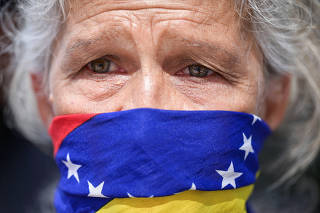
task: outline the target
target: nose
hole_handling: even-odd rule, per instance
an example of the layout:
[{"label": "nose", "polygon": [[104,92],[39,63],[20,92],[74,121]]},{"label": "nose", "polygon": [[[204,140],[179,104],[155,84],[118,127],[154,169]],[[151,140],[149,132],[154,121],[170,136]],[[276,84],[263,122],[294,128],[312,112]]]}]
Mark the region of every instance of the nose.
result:
[{"label": "nose", "polygon": [[147,63],[142,66],[140,70],[136,71],[128,82],[123,95],[125,96],[121,104],[121,110],[127,110],[137,108],[152,108],[172,110],[187,110],[186,103],[187,101],[185,97],[177,91],[173,84],[171,80],[172,76],[168,73],[163,70],[160,66],[155,63]]}]

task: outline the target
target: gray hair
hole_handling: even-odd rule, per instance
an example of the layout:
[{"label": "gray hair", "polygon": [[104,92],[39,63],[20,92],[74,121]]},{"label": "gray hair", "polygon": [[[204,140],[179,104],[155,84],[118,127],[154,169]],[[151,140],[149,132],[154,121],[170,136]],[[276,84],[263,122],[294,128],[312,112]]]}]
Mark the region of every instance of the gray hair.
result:
[{"label": "gray hair", "polygon": [[[320,45],[319,41],[320,35],[320,6],[318,0],[236,0],[235,8],[243,21],[251,25],[245,29],[253,35],[264,56],[265,70],[271,76],[286,74],[291,74],[293,79],[290,103],[286,118],[282,125],[273,135],[266,144],[265,150],[271,149],[274,157],[270,162],[266,162],[262,172],[273,174],[277,171],[277,180],[286,180],[299,172],[305,170],[315,157],[320,147],[320,132],[318,128],[320,117]],[[17,20],[17,28],[10,25],[5,30],[12,42],[11,47],[6,49],[11,52],[13,58],[8,71],[14,74],[9,88],[7,97],[14,124],[26,137],[40,146],[48,143],[48,136],[39,118],[34,95],[32,91],[29,76],[30,72],[40,72],[47,71],[50,63],[52,43],[59,32],[59,28],[63,23],[67,13],[64,0],[24,0],[19,3],[19,16]]]},{"label": "gray hair", "polygon": [[50,50],[52,43],[57,35],[59,26],[64,16],[64,0],[43,0],[41,1],[33,0],[20,1],[17,5],[18,13],[15,19],[16,23],[13,23],[11,14],[7,14],[6,11],[2,11],[1,24],[6,35],[11,41],[11,45],[5,48],[4,53],[8,52],[12,56],[8,69],[8,75],[13,75],[7,92],[7,98],[9,107],[8,114],[10,114],[9,125],[16,128],[28,139],[44,150],[49,150],[50,139],[48,136],[47,131],[43,125],[38,112],[34,94],[31,85],[30,73],[35,72],[41,72],[48,70],[51,54]]}]

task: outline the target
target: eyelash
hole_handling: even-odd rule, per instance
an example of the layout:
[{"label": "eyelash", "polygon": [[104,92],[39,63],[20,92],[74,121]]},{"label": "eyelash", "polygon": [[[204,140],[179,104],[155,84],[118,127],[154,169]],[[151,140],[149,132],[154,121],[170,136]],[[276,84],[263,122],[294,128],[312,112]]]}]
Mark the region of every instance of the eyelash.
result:
[{"label": "eyelash", "polygon": [[[104,58],[100,58],[93,61],[89,62],[86,66],[87,69],[94,73],[98,75],[110,73],[119,71],[117,72],[125,73],[125,71],[117,66],[115,63],[108,59]],[[213,70],[204,66],[200,64],[191,64],[176,73],[176,75],[187,75],[198,78],[203,78],[208,77],[216,73],[219,77],[223,77],[222,76]],[[94,65],[96,69],[101,69],[105,70],[106,69],[110,71],[94,71]],[[109,64],[104,65],[101,63],[105,62]],[[100,63],[100,67],[98,63],[95,66],[94,62],[99,63]]]}]

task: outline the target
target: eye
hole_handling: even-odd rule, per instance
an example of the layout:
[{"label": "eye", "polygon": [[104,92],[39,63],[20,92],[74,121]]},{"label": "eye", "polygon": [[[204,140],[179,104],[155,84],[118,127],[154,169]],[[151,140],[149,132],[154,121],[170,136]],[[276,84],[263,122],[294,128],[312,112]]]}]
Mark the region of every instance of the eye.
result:
[{"label": "eye", "polygon": [[114,71],[118,69],[117,65],[116,65],[111,61],[105,58],[100,58],[95,60],[94,60],[88,63],[87,66],[90,70],[96,73],[106,73]]},{"label": "eye", "polygon": [[204,66],[198,64],[194,64],[192,65],[191,65],[184,69],[184,74],[189,74],[191,76],[198,77],[203,78],[201,77],[206,77],[213,74],[214,72],[210,69]]}]

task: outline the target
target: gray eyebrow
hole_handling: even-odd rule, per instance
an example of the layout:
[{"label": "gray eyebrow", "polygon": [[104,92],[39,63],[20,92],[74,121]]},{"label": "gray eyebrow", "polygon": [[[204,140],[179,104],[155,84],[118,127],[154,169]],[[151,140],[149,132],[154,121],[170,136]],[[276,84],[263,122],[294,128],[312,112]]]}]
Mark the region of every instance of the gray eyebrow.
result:
[{"label": "gray eyebrow", "polygon": [[120,33],[123,32],[116,27],[111,27],[103,30],[96,35],[95,35],[90,38],[75,38],[75,41],[72,41],[67,47],[66,54],[69,55],[76,51],[77,50],[84,50],[98,42],[102,40],[110,40],[119,38]]},{"label": "gray eyebrow", "polygon": [[[218,59],[220,64],[224,67],[228,69],[234,67],[234,65],[241,63],[241,58],[238,51],[232,50],[227,50],[225,47],[215,43],[210,42],[206,42],[198,39],[191,39],[183,37],[176,37],[178,36],[170,37],[173,35],[168,35],[170,36],[166,38],[174,42],[175,45],[179,43],[184,46],[199,50],[212,58]],[[65,56],[72,55],[80,49],[79,54],[91,46],[95,43],[107,38],[109,40],[113,39],[117,39],[117,34],[120,32],[111,31],[109,30],[103,34],[95,36],[94,38],[76,38],[76,40],[69,44],[65,52]],[[72,60],[77,60],[76,58]]]},{"label": "gray eyebrow", "polygon": [[185,39],[185,38],[181,40],[183,44],[187,46],[196,48],[206,53],[214,55],[220,55],[224,56],[218,59],[224,59],[224,60],[220,62],[226,65],[231,66],[235,64],[239,64],[241,62],[241,58],[237,52],[232,52],[223,47],[222,47],[219,45],[210,43],[210,42],[199,41],[197,40],[195,41],[187,39]]},{"label": "gray eyebrow", "polygon": [[72,43],[67,49],[66,53],[69,54],[79,49],[83,49],[87,48],[91,45],[98,41],[98,39],[77,39],[76,41],[72,42]]},{"label": "gray eyebrow", "polygon": [[[205,41],[200,38],[190,38],[183,36],[177,37],[177,34],[175,32],[171,32],[167,35],[170,41],[169,45],[170,45],[173,51],[177,46],[185,46],[187,51],[189,51],[187,54],[195,60],[195,61],[200,60],[204,63],[208,63],[202,65],[220,66],[225,69],[232,70],[240,67],[242,63],[241,51],[237,51],[237,48],[228,48],[218,42],[212,41]],[[165,64],[169,67],[177,65],[175,60],[166,59]],[[185,57],[181,55],[182,58]]]}]

